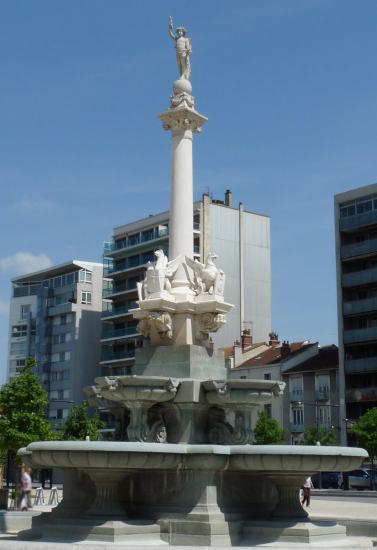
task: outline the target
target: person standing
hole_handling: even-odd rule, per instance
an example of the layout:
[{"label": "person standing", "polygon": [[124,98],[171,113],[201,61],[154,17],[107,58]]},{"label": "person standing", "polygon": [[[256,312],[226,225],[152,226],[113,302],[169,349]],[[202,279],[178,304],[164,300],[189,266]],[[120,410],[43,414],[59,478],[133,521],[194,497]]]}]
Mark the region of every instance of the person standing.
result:
[{"label": "person standing", "polygon": [[301,502],[301,503],[303,506],[305,502],[307,508],[310,504],[310,496],[311,488],[313,488],[313,484],[310,476],[305,481],[303,487],[303,499]]},{"label": "person standing", "polygon": [[21,487],[22,491],[21,508],[22,511],[26,511],[30,508],[32,508],[31,495],[32,488],[31,471],[31,467],[23,466],[21,473]]}]

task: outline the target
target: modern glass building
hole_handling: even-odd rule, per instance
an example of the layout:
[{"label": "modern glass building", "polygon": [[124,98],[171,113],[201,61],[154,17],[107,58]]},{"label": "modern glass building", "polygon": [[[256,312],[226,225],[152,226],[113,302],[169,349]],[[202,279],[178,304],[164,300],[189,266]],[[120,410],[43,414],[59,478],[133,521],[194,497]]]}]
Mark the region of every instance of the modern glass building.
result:
[{"label": "modern glass building", "polygon": [[[241,202],[235,209],[232,205],[232,194],[228,189],[223,200],[215,200],[206,195],[199,201],[194,203],[193,227],[193,256],[203,263],[209,251],[218,254],[217,265],[226,273],[225,301],[234,304],[234,308],[227,316],[227,324],[213,338],[216,347],[233,344],[245,328],[250,329],[254,339],[260,341],[268,340],[268,335],[271,330],[271,280],[270,257],[270,219],[266,216],[246,211]],[[145,218],[114,228],[111,242],[104,244],[104,267],[102,351],[101,360],[102,374],[128,374],[132,372],[135,347],[143,346],[143,339],[137,330],[137,321],[133,319],[130,309],[136,307],[137,293],[137,282],[142,281],[148,261],[155,261],[154,250],[161,248],[167,255],[169,246],[169,211]]]},{"label": "modern glass building", "polygon": [[373,184],[336,195],[334,199],[335,216],[338,314],[340,371],[341,394],[344,398],[342,403],[343,431],[343,442],[345,442],[347,426],[370,408],[377,406],[377,184]]},{"label": "modern glass building", "polygon": [[70,262],[12,279],[12,293],[10,305],[10,318],[8,364],[8,380],[14,378],[25,364],[27,356],[35,356],[37,363],[37,373],[43,385],[49,394],[49,405],[48,416],[57,426],[67,417],[72,406],[81,403],[84,398],[83,387],[92,384],[94,377],[99,375],[101,315],[102,303],[101,299],[103,266],[99,263],[86,262],[74,260]]}]

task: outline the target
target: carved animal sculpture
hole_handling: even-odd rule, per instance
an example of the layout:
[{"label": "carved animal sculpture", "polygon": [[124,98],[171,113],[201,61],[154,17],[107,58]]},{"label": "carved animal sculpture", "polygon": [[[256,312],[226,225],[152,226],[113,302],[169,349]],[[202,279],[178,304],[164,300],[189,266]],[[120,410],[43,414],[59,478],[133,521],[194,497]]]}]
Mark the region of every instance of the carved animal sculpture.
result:
[{"label": "carved animal sculpture", "polygon": [[216,254],[210,252],[207,256],[205,264],[200,263],[198,260],[193,260],[187,257],[186,258],[186,262],[189,267],[193,270],[194,274],[194,287],[198,295],[199,294],[206,292],[213,294],[215,282],[217,277],[219,273],[223,272],[217,268],[213,260],[217,258]]}]

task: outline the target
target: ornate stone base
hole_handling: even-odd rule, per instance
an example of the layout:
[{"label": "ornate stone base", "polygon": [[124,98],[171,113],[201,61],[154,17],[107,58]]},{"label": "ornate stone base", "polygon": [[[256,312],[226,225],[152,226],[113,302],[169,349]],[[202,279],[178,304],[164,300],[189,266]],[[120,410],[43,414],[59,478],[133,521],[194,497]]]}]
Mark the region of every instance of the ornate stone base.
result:
[{"label": "ornate stone base", "polygon": [[222,380],[227,378],[227,373],[224,363],[224,359],[222,355],[201,346],[195,345],[183,345],[181,346],[166,346],[137,349],[135,353],[135,365],[133,371],[135,375],[152,376],[166,376],[178,378],[189,378],[201,380],[216,379]]}]

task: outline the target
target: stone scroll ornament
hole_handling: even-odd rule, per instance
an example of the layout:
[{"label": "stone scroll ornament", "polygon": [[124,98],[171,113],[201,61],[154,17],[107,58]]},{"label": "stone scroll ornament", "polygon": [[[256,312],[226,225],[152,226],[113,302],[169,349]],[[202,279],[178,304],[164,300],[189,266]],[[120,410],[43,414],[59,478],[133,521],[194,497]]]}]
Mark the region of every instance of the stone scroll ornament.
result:
[{"label": "stone scroll ornament", "polygon": [[186,264],[193,270],[193,281],[191,281],[191,286],[197,295],[206,294],[218,296],[224,296],[225,277],[225,273],[216,267],[214,261],[217,257],[217,255],[210,252],[207,256],[204,264],[198,261],[197,259],[193,260],[186,256]]}]

